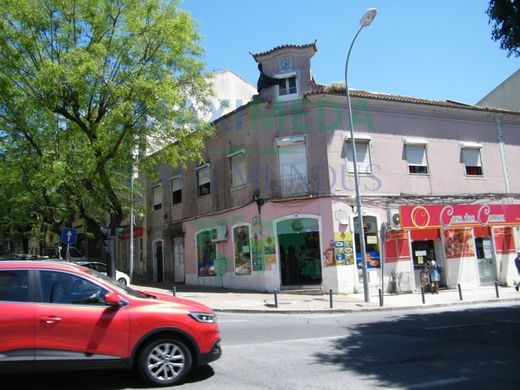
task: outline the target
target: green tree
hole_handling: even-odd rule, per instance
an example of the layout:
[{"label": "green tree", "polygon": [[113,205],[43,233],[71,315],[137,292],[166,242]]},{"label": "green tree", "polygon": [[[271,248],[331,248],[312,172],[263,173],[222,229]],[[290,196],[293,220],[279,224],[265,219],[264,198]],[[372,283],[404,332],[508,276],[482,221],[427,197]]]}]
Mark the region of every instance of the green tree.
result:
[{"label": "green tree", "polygon": [[520,0],[491,0],[487,12],[491,24],[493,24],[492,37],[495,41],[500,41],[500,47],[508,52],[507,56],[520,56]]},{"label": "green tree", "polygon": [[[76,216],[83,217],[96,232],[108,221],[112,232],[120,226],[129,208],[129,177],[133,164],[138,164],[140,171],[152,174],[158,164],[184,164],[197,158],[206,138],[213,130],[196,115],[193,103],[203,107],[209,90],[208,78],[203,71],[202,52],[196,27],[189,14],[179,9],[177,0],[1,0],[0,41],[0,104],[1,174],[9,177],[10,187],[0,196],[7,197],[11,193],[14,214],[25,207],[37,212],[26,218],[28,226],[33,223],[31,218],[43,219],[50,226],[57,223],[62,225]],[[135,150],[139,150],[139,159],[135,158]]]}]

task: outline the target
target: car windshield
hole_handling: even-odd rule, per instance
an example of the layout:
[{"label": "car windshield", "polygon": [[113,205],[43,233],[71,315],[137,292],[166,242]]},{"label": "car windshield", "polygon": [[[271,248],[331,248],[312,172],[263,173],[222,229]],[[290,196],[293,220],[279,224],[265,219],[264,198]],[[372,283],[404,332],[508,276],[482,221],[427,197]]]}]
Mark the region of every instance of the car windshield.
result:
[{"label": "car windshield", "polygon": [[108,283],[115,289],[126,293],[135,297],[144,298],[150,297],[148,295],[133,289],[131,287],[123,285],[117,282],[117,281],[106,275],[90,268],[84,267],[86,268],[86,272]]}]

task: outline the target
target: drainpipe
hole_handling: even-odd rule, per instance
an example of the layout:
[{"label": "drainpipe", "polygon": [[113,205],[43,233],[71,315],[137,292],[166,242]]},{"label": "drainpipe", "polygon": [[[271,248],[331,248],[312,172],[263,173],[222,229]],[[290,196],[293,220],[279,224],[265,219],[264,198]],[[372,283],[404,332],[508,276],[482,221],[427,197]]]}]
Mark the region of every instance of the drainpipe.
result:
[{"label": "drainpipe", "polygon": [[506,193],[509,194],[511,193],[511,187],[510,178],[505,148],[505,144],[501,118],[499,116],[495,116],[496,128],[500,152],[504,177],[506,189]]}]

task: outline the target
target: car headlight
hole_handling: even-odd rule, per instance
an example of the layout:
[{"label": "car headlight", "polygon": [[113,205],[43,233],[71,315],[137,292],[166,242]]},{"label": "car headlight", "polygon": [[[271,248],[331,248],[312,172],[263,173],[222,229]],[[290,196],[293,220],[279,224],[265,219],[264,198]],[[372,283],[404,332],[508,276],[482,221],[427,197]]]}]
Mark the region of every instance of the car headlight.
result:
[{"label": "car headlight", "polygon": [[198,312],[190,312],[189,315],[194,319],[199,322],[206,323],[215,323],[216,321],[216,315],[210,313]]}]

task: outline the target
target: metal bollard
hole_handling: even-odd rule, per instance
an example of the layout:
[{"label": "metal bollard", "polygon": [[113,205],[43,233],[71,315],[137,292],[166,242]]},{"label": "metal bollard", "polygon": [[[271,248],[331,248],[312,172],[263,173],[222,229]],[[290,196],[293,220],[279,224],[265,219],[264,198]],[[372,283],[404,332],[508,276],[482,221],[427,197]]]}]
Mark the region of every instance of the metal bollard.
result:
[{"label": "metal bollard", "polygon": [[457,283],[458,289],[459,297],[461,301],[463,300],[461,288],[460,282],[458,285]]},{"label": "metal bollard", "polygon": [[422,303],[425,304],[425,291],[424,287],[421,287]]},{"label": "metal bollard", "polygon": [[177,287],[173,286],[172,291],[174,298],[176,295],[176,288]]},{"label": "metal bollard", "polygon": [[277,296],[278,292],[275,288],[274,292],[274,296],[275,308],[278,308],[278,298]]},{"label": "metal bollard", "polygon": [[333,306],[333,290],[331,289],[329,289],[329,299],[330,307],[332,310]]},{"label": "metal bollard", "polygon": [[381,288],[378,289],[379,295],[379,299],[380,307],[384,306],[383,305],[383,296]]},{"label": "metal bollard", "polygon": [[498,281],[495,281],[494,284],[495,285],[496,297],[499,298],[499,294]]}]

